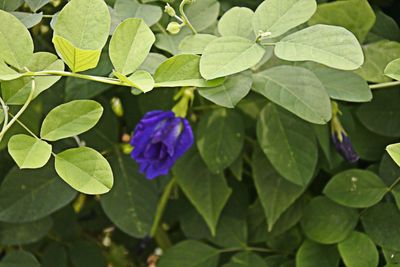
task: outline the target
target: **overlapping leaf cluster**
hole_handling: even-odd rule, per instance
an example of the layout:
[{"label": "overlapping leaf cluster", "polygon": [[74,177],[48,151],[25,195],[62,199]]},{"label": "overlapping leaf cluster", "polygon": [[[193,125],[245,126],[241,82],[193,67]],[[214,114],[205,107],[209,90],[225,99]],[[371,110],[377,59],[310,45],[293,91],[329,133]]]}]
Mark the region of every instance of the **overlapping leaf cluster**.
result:
[{"label": "overlapping leaf cluster", "polygon": [[[326,1],[304,0],[182,0],[81,0],[61,1],[39,0],[0,0],[0,235],[1,267],[20,266],[128,267],[145,266],[172,267],[321,267],[347,266],[351,267],[400,266],[400,150],[400,105],[400,30],[396,22],[378,6],[371,6],[367,0]],[[196,144],[174,167],[170,175],[150,182],[141,174],[130,156],[129,138],[136,124],[145,113],[152,110],[171,110],[187,89],[195,92],[194,101],[185,109],[195,133]],[[348,163],[339,154],[331,140],[334,129],[332,118],[339,121],[360,159],[357,163]],[[171,22],[180,26],[169,34]],[[162,12],[167,3],[171,12]]]}]

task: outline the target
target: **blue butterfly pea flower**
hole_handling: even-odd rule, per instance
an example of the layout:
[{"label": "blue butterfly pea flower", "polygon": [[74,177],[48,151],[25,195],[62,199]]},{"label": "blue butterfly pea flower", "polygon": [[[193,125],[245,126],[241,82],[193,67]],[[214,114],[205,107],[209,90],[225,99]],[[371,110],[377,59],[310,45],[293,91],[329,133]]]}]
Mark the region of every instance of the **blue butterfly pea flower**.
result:
[{"label": "blue butterfly pea flower", "polygon": [[134,148],[130,156],[139,164],[141,172],[146,174],[148,179],[153,179],[159,176],[167,175],[174,164],[193,144],[194,140],[192,129],[186,118],[176,117],[175,112],[169,111],[151,111],[146,114],[135,128],[133,136],[131,140],[131,144]]},{"label": "blue butterfly pea flower", "polygon": [[336,149],[343,158],[347,161],[351,163],[353,163],[357,162],[360,158],[359,156],[354,149],[354,148],[348,136],[342,131],[335,133],[332,134],[332,140],[334,144]]}]

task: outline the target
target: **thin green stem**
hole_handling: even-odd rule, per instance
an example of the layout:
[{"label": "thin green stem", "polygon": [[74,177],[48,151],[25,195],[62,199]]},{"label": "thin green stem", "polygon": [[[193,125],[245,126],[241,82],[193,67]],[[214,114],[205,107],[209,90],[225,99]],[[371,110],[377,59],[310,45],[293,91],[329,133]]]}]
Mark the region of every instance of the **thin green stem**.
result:
[{"label": "thin green stem", "polygon": [[368,86],[371,88],[369,89],[380,89],[385,88],[392,87],[400,85],[400,81],[391,81],[393,82],[380,83]]},{"label": "thin green stem", "polygon": [[184,11],[184,7],[187,3],[188,5],[188,0],[183,0],[180,5],[179,8],[180,13],[184,22],[192,32],[193,34],[197,34],[197,32],[193,25],[190,22]]},{"label": "thin green stem", "polygon": [[233,252],[248,251],[260,252],[269,253],[273,253],[276,251],[267,248],[253,247],[235,247],[237,248],[232,248],[222,249],[218,251],[221,253],[229,253]]},{"label": "thin green stem", "polygon": [[151,237],[155,237],[159,229],[160,223],[161,221],[166,207],[172,191],[175,185],[175,178],[172,178],[169,182],[165,188],[159,203],[158,206],[155,218],[151,229],[150,234]]},{"label": "thin green stem", "polygon": [[[16,119],[16,122],[30,134],[30,135],[38,140],[42,140],[22,122],[20,120]],[[9,113],[10,117],[14,118],[15,116],[13,114]]]},{"label": "thin green stem", "polygon": [[0,96],[0,103],[3,110],[4,116],[3,126],[1,131],[0,133],[4,132],[6,127],[8,123],[9,118],[8,117],[8,107],[2,98]]},{"label": "thin green stem", "polygon": [[400,177],[398,177],[391,185],[388,189],[387,191],[389,192],[393,190],[395,186],[399,184],[400,180]]},{"label": "thin green stem", "polygon": [[35,78],[33,77],[32,76],[32,81],[31,90],[29,95],[26,101],[19,111],[17,113],[10,121],[3,130],[0,134],[0,141],[4,136],[5,134],[13,125],[24,112],[26,110],[33,98],[34,93],[36,86]]},{"label": "thin green stem", "polygon": [[157,244],[162,250],[166,250],[170,248],[172,245],[172,243],[168,235],[161,226],[159,226],[154,237],[155,240]]}]

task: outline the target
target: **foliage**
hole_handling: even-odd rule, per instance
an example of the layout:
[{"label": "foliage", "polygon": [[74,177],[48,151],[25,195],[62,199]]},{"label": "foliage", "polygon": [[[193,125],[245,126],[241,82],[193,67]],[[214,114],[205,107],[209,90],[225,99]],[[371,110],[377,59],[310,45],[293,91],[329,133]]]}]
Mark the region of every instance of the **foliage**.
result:
[{"label": "foliage", "polygon": [[[288,267],[346,266],[351,267],[400,266],[400,143],[396,144],[400,137],[400,30],[394,18],[385,14],[385,1],[378,1],[374,7],[366,0],[325,1],[300,0],[0,0],[0,267],[24,266],[125,267]],[[162,132],[163,143],[169,150],[182,134],[182,122],[187,133],[194,133],[194,145],[173,165],[164,166],[163,173],[172,167],[168,174],[153,180],[146,179],[146,161],[139,165],[128,155],[132,152],[131,135],[147,126],[152,130],[137,135],[135,160],[143,160],[138,154],[150,148],[157,150],[157,131],[170,127],[162,119],[153,125],[147,121],[154,110],[168,111],[174,131],[179,131],[170,141],[170,132]],[[172,163],[186,151],[186,144],[180,151],[168,151]],[[165,151],[161,150],[146,159],[157,160]]]}]

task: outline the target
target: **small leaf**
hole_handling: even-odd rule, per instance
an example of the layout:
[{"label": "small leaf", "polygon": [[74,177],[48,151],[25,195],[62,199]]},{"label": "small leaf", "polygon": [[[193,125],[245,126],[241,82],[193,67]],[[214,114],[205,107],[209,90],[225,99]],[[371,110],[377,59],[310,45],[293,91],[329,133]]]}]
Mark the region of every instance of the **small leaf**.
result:
[{"label": "small leaf", "polygon": [[375,245],[372,241],[366,234],[359,232],[354,231],[346,240],[339,243],[338,248],[341,256],[346,266],[357,267],[374,267],[378,266],[379,260],[379,254],[377,249]]},{"label": "small leaf", "polygon": [[255,13],[253,24],[253,30],[258,35],[259,31],[266,32],[272,32],[271,37],[277,37],[285,33],[291,29],[309,20],[316,10],[317,4],[315,0],[287,0],[283,1],[279,0],[268,0],[259,5]]},{"label": "small leaf", "polygon": [[51,141],[56,141],[61,139],[78,135],[87,131],[96,125],[103,113],[103,109],[101,105],[95,101],[89,100],[76,100],[65,104],[63,104],[53,109],[46,117],[43,122],[41,130],[41,137],[46,140]]},{"label": "small leaf", "polygon": [[254,75],[254,80],[253,89],[275,103],[286,109],[303,119],[313,123],[324,124],[330,120],[332,114],[330,100],[324,86],[315,75],[315,74],[308,70],[303,68],[291,66],[277,66]]},{"label": "small leaf", "polygon": [[17,12],[12,12],[12,14],[20,20],[25,26],[25,27],[29,29],[40,23],[43,18],[43,14],[42,12],[38,13]]},{"label": "small leaf", "polygon": [[307,267],[335,267],[339,266],[340,257],[337,250],[335,246],[331,245],[323,245],[307,240],[305,240],[299,249],[296,254],[296,266]]},{"label": "small leaf", "polygon": [[154,78],[156,83],[156,87],[178,87],[185,86],[208,87],[212,87],[217,86],[223,83],[224,79],[218,79],[207,81],[201,77],[200,73],[199,68],[200,57],[196,55],[185,54],[181,55],[178,55],[168,59],[159,66],[155,73]]},{"label": "small leaf", "polygon": [[160,259],[159,263],[157,263],[157,267],[175,267],[179,266],[192,267],[217,267],[218,262],[219,258],[219,251],[214,248],[195,240],[186,240],[178,244],[167,250],[165,254]]},{"label": "small leaf", "polygon": [[143,19],[148,26],[151,26],[157,23],[161,19],[162,15],[162,11],[160,7],[153,5],[145,5],[141,4],[136,0],[117,0],[114,7],[116,12],[122,21],[128,18],[139,18]]},{"label": "small leaf", "polygon": [[354,209],[352,209],[339,205],[325,197],[320,197],[315,198],[311,201],[306,209],[301,222],[301,226],[306,236],[312,240],[322,244],[332,244],[340,242],[346,239],[351,233],[356,226],[358,221],[358,212]]},{"label": "small leaf", "polygon": [[0,58],[0,81],[4,81],[13,80],[18,78],[22,76],[22,75],[6,65],[4,61]]},{"label": "small leaf", "polygon": [[56,155],[55,166],[57,172],[60,177],[72,187],[78,191],[87,194],[103,194],[109,192],[113,185],[113,174],[110,166],[106,159],[98,152],[90,148],[84,147],[70,149]]},{"label": "small leaf", "polygon": [[182,53],[187,54],[197,54],[201,55],[204,51],[208,44],[218,38],[217,36],[209,34],[196,34],[194,35],[190,35],[186,37],[181,41],[179,45],[179,49]]},{"label": "small leaf", "polygon": [[133,19],[128,19],[121,23],[116,29],[111,39],[109,50],[110,58],[116,71],[126,75],[133,73],[144,61],[148,55],[151,48],[155,41],[155,37],[150,28],[146,25],[142,19]]},{"label": "small leaf", "polygon": [[10,138],[8,145],[8,150],[10,154],[17,164],[21,169],[34,169],[43,167],[47,163],[51,156],[52,146],[46,142],[27,135],[19,134],[21,135],[15,135]]},{"label": "small leaf", "polygon": [[396,162],[396,164],[400,166],[400,143],[396,144],[393,144],[386,147],[386,150],[389,154],[392,159]]},{"label": "small leaf", "polygon": [[275,49],[276,56],[281,59],[291,61],[304,61],[308,60],[323,64],[333,68],[345,70],[354,70],[359,68],[364,62],[364,57],[362,49],[355,36],[347,30],[341,27],[325,25],[315,25],[299,31],[285,37],[276,44]]},{"label": "small leaf", "polygon": [[150,73],[147,72],[142,70],[139,70],[134,73],[128,77],[120,73],[114,71],[113,74],[114,75],[121,81],[135,88],[140,90],[145,93],[150,91],[154,88],[155,84],[154,80]]},{"label": "small leaf", "polygon": [[313,176],[315,168],[317,164],[318,156],[318,149],[316,139],[312,129],[308,123],[298,119],[291,114],[271,103],[270,103],[260,112],[257,129],[258,142],[266,155],[276,170],[286,179],[291,182],[301,186],[306,186],[310,181]]},{"label": "small leaf", "polygon": [[194,27],[197,31],[201,31],[205,30],[215,24],[220,13],[220,5],[219,1],[215,0],[203,0],[199,1],[195,1],[188,5],[187,5],[185,13]]},{"label": "small leaf", "polygon": [[221,37],[211,42],[205,49],[200,61],[200,72],[203,77],[208,80],[226,76],[241,72],[250,68],[257,64],[262,58],[266,51],[258,44],[245,38],[233,36],[227,36],[225,37]]},{"label": "small leaf", "polygon": [[395,60],[394,60],[389,63],[386,67],[384,71],[384,74],[389,77],[396,80],[400,80],[400,58]]},{"label": "small leaf", "polygon": [[332,178],[331,179],[324,189],[324,193],[327,197],[341,205],[356,208],[365,208],[370,207],[378,203],[388,191],[388,189],[381,179],[377,175],[372,172],[364,170],[354,169],[353,170],[349,170],[339,173]]},{"label": "small leaf", "polygon": [[28,252],[21,250],[19,251],[12,251],[8,253],[7,254],[2,260],[0,263],[0,267],[17,267],[21,266],[28,267],[40,267],[40,263],[37,260],[34,255]]},{"label": "small leaf", "polygon": [[242,7],[233,7],[224,14],[221,18],[218,23],[218,29],[219,33],[223,36],[237,36],[245,38],[252,40],[255,40],[256,37],[252,29],[252,24],[254,13],[251,9]]},{"label": "small leaf", "polygon": [[8,12],[13,11],[19,8],[24,2],[24,0],[0,0],[0,9],[1,9]]},{"label": "small leaf", "polygon": [[25,0],[25,1],[29,6],[32,10],[34,12],[35,12],[44,6],[51,1],[49,0]]},{"label": "small leaf", "polygon": [[253,82],[250,71],[246,71],[238,74],[227,77],[225,81],[222,85],[216,87],[200,89],[198,91],[201,96],[218,105],[228,108],[234,108],[250,91]]},{"label": "small leaf", "polygon": [[222,266],[225,267],[268,267],[267,263],[259,256],[258,255],[251,252],[244,252],[236,254],[232,257],[230,262]]}]

